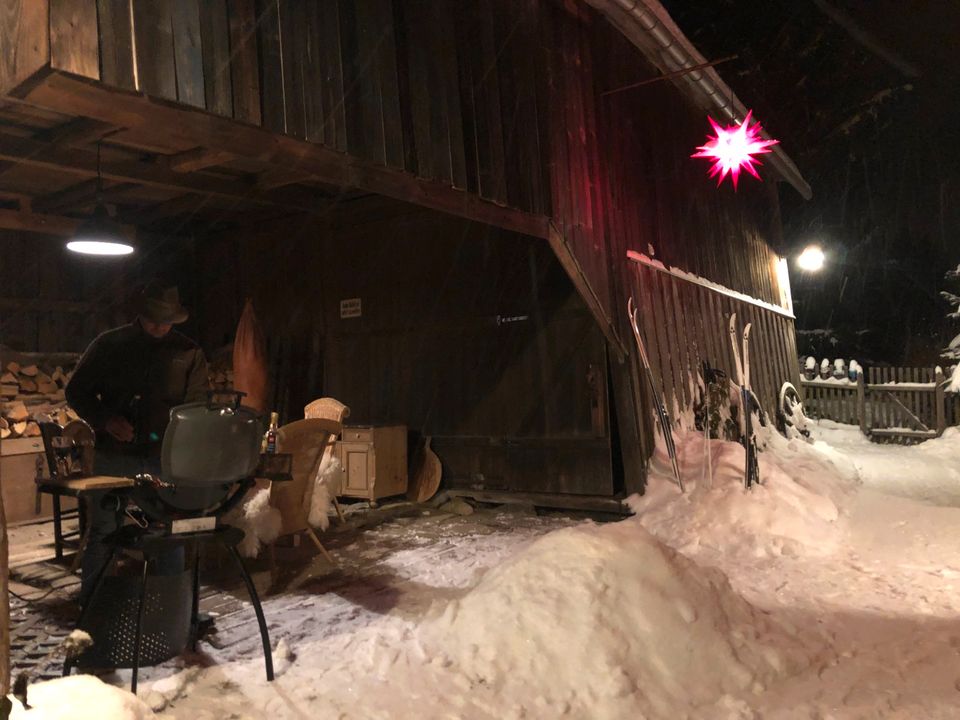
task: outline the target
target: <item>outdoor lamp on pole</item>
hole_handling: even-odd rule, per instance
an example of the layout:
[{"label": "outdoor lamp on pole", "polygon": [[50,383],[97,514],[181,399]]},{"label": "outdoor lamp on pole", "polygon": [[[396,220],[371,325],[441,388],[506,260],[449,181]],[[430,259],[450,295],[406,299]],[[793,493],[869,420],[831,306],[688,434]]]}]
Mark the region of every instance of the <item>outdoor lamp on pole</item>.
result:
[{"label": "outdoor lamp on pole", "polygon": [[117,256],[128,255],[134,252],[134,248],[126,237],[122,226],[110,217],[102,196],[102,183],[100,163],[100,147],[98,143],[97,164],[97,182],[96,205],[92,216],[78,226],[73,236],[66,244],[68,250],[81,254],[103,256]]},{"label": "outdoor lamp on pole", "polygon": [[808,245],[797,258],[797,264],[800,269],[811,272],[817,272],[823,268],[825,259],[825,255],[822,249],[817,245]]}]

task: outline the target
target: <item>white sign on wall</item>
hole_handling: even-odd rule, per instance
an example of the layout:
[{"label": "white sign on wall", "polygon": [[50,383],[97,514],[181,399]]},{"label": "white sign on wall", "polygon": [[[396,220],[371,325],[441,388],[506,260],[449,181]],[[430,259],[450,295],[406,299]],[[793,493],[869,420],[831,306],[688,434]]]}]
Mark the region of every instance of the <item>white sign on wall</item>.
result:
[{"label": "white sign on wall", "polygon": [[344,299],[340,301],[340,319],[357,318],[362,316],[362,311],[361,298],[351,298],[349,299]]}]

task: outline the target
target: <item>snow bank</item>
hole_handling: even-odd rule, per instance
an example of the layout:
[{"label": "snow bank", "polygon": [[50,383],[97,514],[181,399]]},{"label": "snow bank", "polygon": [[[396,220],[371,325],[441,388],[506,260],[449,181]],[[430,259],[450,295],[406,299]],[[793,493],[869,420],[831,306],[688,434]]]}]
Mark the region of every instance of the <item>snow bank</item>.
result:
[{"label": "snow bank", "polygon": [[440,616],[421,627],[422,644],[439,652],[452,671],[465,674],[471,687],[482,686],[523,706],[534,717],[601,717],[605,718],[676,717],[700,707],[711,718],[718,702],[725,707],[736,698],[761,692],[777,679],[808,667],[815,652],[803,646],[794,629],[782,627],[738,596],[720,571],[700,567],[656,540],[635,518],[600,526],[589,523],[549,534],[490,572],[465,597],[448,603]]},{"label": "snow bank", "polygon": [[[822,442],[811,445],[800,439],[787,440],[775,432],[760,427],[759,442],[764,451],[759,453],[760,485],[746,491],[743,482],[744,450],[741,444],[719,440],[706,441],[701,433],[677,432],[676,438],[682,474],[689,492],[682,496],[666,471],[665,451],[658,446],[645,496],[633,496],[629,501],[645,527],[670,545],[688,553],[700,548],[755,557],[773,557],[783,555],[827,555],[836,550],[846,531],[839,519],[859,480],[857,470],[847,458]],[[705,467],[712,468],[712,482],[707,481]]]},{"label": "snow bank", "polygon": [[960,428],[948,427],[940,438],[932,439],[913,446],[903,446],[875,443],[864,437],[857,426],[845,425],[822,419],[812,426],[813,437],[817,438],[816,447],[822,451],[854,465],[866,487],[891,494],[939,506],[960,506]]},{"label": "snow bank", "polygon": [[152,711],[135,696],[125,690],[104,683],[97,678],[89,675],[76,675],[30,685],[28,692],[28,700],[31,710],[24,710],[21,704],[15,700],[11,719],[16,720],[145,720],[156,717]]}]

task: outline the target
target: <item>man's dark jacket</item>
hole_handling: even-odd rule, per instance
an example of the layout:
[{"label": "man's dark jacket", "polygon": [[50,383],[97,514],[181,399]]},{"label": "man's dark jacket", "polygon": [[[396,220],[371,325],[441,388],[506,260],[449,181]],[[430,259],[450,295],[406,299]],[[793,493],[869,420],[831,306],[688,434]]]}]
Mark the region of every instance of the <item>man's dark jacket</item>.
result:
[{"label": "man's dark jacket", "polygon": [[[148,334],[135,322],[103,333],[92,342],[80,360],[66,389],[66,398],[71,407],[96,430],[98,451],[126,454],[157,456],[168,421],[170,408],[181,404],[205,399],[208,386],[208,366],[202,351],[193,341],[174,329],[158,340]],[[104,431],[107,420],[116,415],[124,417],[135,427],[134,443],[120,443]]]}]

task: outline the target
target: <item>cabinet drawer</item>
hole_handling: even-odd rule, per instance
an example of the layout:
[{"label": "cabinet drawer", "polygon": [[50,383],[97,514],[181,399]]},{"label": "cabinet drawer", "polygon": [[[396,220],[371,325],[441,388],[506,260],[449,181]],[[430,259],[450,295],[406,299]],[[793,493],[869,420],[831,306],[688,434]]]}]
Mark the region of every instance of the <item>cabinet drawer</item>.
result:
[{"label": "cabinet drawer", "polygon": [[341,436],[342,440],[346,442],[373,442],[374,431],[372,427],[344,427]]}]

